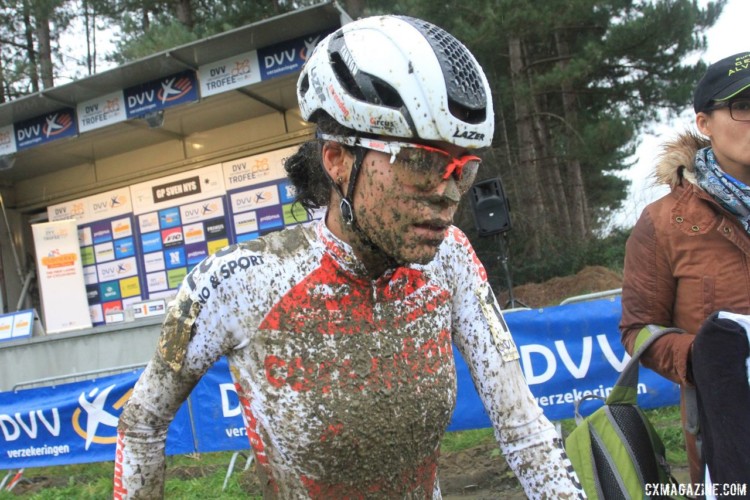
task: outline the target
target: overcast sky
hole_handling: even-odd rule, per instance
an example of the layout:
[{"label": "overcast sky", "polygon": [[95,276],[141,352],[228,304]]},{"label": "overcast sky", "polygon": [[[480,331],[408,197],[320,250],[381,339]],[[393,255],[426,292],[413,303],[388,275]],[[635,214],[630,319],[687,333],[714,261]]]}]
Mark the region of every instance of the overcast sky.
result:
[{"label": "overcast sky", "polygon": [[[655,187],[651,185],[650,175],[654,167],[654,158],[658,153],[660,144],[692,126],[694,122],[694,113],[690,104],[677,120],[655,126],[653,133],[643,135],[636,154],[637,164],[622,176],[632,180],[628,198],[623,209],[615,216],[615,225],[628,228],[634,224],[644,207],[667,192],[667,187]],[[711,29],[706,32],[708,47],[704,54],[695,54],[709,64],[731,55],[744,51],[750,51],[750,38],[747,34],[747,24],[750,19],[750,0],[729,0],[718,21]],[[706,0],[700,0],[700,4],[706,5]]]}]

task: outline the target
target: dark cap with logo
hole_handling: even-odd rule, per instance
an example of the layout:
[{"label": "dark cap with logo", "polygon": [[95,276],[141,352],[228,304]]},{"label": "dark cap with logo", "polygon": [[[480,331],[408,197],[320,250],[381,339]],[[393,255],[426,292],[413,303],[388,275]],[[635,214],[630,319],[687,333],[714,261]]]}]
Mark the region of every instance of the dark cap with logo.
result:
[{"label": "dark cap with logo", "polygon": [[694,109],[696,113],[706,110],[713,101],[723,101],[731,98],[750,87],[750,50],[723,59],[709,66],[706,72],[696,87],[694,94]]}]

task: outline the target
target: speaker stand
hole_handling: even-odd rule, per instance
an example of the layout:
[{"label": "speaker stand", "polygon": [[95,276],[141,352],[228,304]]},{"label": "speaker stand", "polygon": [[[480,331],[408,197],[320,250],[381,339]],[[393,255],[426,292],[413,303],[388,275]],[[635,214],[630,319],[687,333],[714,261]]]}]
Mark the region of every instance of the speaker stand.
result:
[{"label": "speaker stand", "polygon": [[509,261],[507,245],[508,232],[497,235],[502,237],[498,238],[500,250],[499,257],[505,273],[507,286],[509,294],[509,299],[506,303],[503,309],[512,309],[518,307],[524,307],[529,308],[529,306],[519,300],[516,300],[514,296],[511,275],[508,262]]}]

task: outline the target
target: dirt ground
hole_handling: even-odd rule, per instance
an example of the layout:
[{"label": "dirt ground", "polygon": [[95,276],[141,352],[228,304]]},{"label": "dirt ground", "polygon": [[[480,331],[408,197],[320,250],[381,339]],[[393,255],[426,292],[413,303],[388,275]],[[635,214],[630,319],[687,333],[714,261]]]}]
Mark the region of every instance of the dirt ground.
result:
[{"label": "dirt ground", "polygon": [[[584,268],[577,274],[570,276],[554,278],[543,283],[531,283],[513,287],[513,294],[516,302],[520,301],[527,306],[533,308],[544,307],[558,304],[565,299],[570,297],[619,289],[622,285],[622,275],[610,269],[600,266],[590,266]],[[497,299],[501,306],[508,303],[509,295],[507,289],[498,293]]]},{"label": "dirt ground", "polygon": [[498,452],[498,447],[494,442],[454,453],[445,453],[440,457],[439,474],[439,479],[444,500],[485,500],[502,498],[512,500],[518,500],[526,498],[517,480],[505,461]]}]

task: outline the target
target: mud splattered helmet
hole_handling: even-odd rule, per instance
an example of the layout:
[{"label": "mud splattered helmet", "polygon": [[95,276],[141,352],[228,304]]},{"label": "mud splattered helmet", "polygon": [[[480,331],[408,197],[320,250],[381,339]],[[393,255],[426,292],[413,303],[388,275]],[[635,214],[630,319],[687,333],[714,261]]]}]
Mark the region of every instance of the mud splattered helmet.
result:
[{"label": "mud splattered helmet", "polygon": [[343,126],[367,134],[448,142],[469,149],[483,148],[491,144],[494,128],[494,115],[489,85],[482,69],[468,49],[452,35],[432,24],[415,18],[396,16],[380,16],[362,19],[345,25],[320,42],[304,66],[297,85],[298,100],[303,119],[314,122],[318,112],[325,112]]}]

